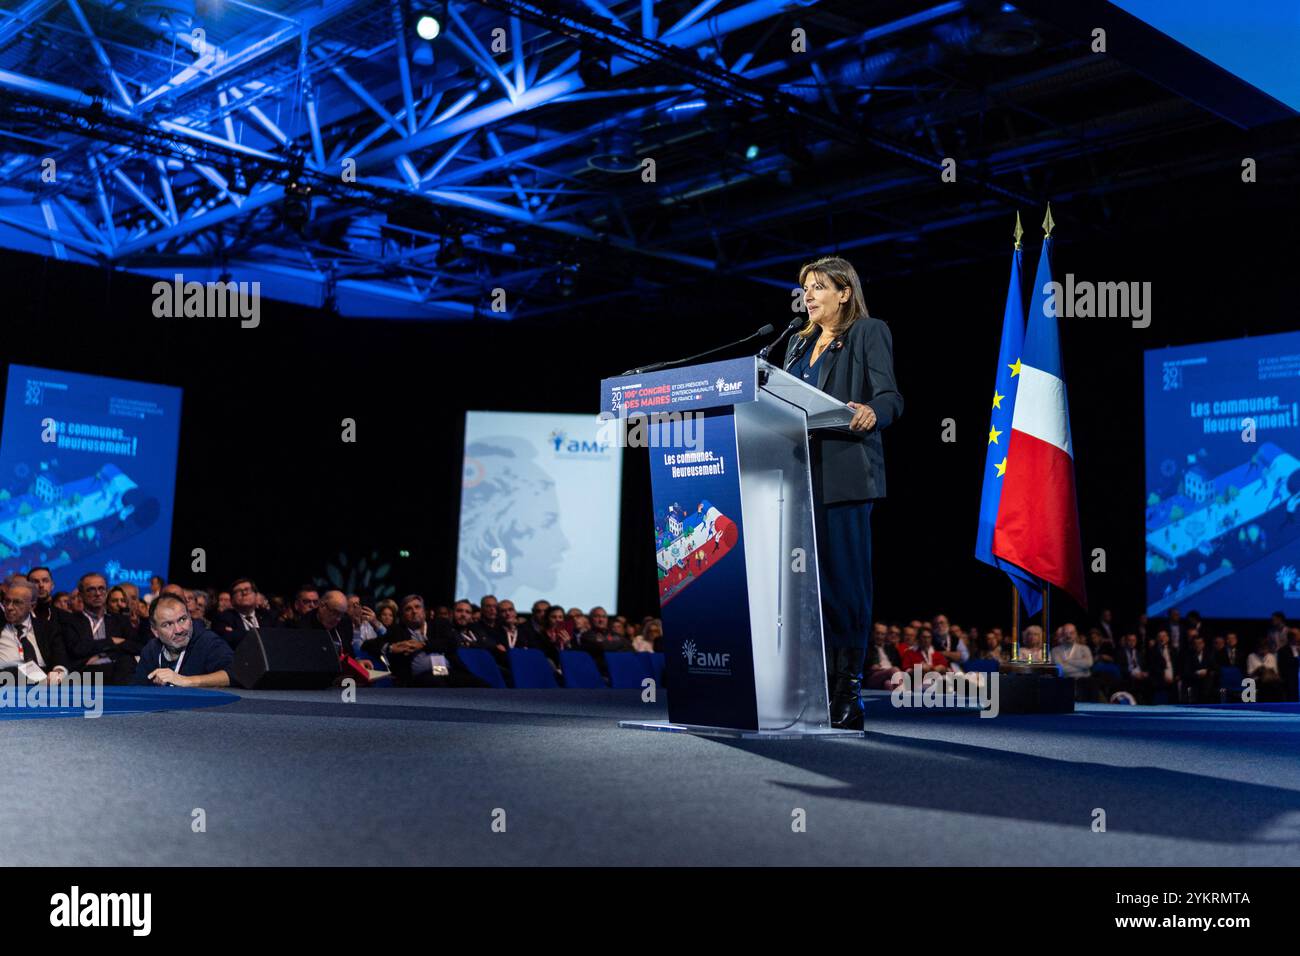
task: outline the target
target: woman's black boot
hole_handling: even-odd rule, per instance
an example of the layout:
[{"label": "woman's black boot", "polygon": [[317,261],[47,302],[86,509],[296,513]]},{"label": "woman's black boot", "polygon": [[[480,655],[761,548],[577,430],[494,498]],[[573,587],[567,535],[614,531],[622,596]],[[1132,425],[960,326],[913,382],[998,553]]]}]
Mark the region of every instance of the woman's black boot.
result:
[{"label": "woman's black boot", "polygon": [[832,726],[839,729],[862,730],[864,726],[864,712],[860,697],[862,670],[866,652],[859,648],[836,648],[836,680],[831,706]]}]

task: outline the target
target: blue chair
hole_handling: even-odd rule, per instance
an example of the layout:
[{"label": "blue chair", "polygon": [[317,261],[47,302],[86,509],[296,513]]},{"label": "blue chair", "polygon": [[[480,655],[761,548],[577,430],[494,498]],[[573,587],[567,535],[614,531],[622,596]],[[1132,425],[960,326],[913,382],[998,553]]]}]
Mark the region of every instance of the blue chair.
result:
[{"label": "blue chair", "polygon": [[515,688],[524,689],[553,689],[559,686],[550,662],[542,652],[536,649],[514,648],[506,653]]},{"label": "blue chair", "polygon": [[591,655],[584,651],[562,650],[560,654],[560,665],[562,670],[564,686],[568,688],[603,689],[606,685]]},{"label": "blue chair", "polygon": [[961,664],[964,671],[970,673],[993,673],[999,671],[999,661],[991,658],[971,658]]},{"label": "blue chair", "polygon": [[610,678],[610,686],[617,689],[642,689],[642,681],[648,678],[655,679],[653,656],[650,652],[611,652],[604,655]]},{"label": "blue chair", "polygon": [[503,689],[507,686],[500,669],[489,651],[479,648],[459,648],[456,653],[460,660],[471,673],[488,683],[490,687]]},{"label": "blue chair", "polygon": [[666,668],[666,658],[664,653],[660,652],[652,652],[653,673],[658,687],[663,687],[664,683],[663,679]]}]

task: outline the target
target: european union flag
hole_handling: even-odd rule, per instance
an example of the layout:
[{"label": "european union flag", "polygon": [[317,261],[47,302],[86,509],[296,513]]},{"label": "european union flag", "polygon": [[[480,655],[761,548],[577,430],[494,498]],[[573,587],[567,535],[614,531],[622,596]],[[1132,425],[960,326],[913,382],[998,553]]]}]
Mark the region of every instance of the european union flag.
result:
[{"label": "european union flag", "polygon": [[[1006,470],[1006,452],[1010,437],[1026,323],[1022,294],[1022,255],[1017,238],[1004,312],[1004,318],[989,428],[975,555],[979,560],[1005,571],[1015,585],[1030,616],[1038,613],[1042,603],[1040,581],[1016,566],[995,556],[992,551],[993,536],[1001,495],[1002,477]],[[1017,237],[1020,230],[1017,216]]]}]

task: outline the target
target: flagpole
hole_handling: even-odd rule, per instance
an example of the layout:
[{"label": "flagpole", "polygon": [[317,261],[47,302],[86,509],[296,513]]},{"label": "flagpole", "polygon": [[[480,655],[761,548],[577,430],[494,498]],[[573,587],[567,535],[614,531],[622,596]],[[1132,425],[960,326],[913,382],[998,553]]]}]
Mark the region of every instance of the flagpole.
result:
[{"label": "flagpole", "polygon": [[1050,628],[1050,584],[1045,583],[1042,589],[1043,615],[1044,645],[1044,663],[1051,663],[1051,642],[1052,636]]},{"label": "flagpole", "polygon": [[1012,625],[1013,646],[1011,660],[1016,661],[1019,657],[1019,596],[1018,591],[1014,582],[1011,582],[1011,593],[1013,606]]},{"label": "flagpole", "polygon": [[[1019,634],[1020,630],[1019,619],[1019,593],[1014,581],[1011,581],[1011,593],[1013,606],[1012,623],[1012,635],[1013,643],[1011,661],[1019,660]],[[1022,248],[1022,236],[1024,232],[1018,209],[1016,215],[1016,223],[1013,235],[1013,250],[1019,252]]]},{"label": "flagpole", "polygon": [[[1051,647],[1052,635],[1050,627],[1050,584],[1044,581],[1042,588],[1044,653],[1043,658],[1045,663],[1051,663]],[[1051,213],[1050,200],[1047,204],[1045,217],[1042,226],[1044,230],[1044,241],[1045,245],[1051,238],[1051,234],[1055,224]]]}]

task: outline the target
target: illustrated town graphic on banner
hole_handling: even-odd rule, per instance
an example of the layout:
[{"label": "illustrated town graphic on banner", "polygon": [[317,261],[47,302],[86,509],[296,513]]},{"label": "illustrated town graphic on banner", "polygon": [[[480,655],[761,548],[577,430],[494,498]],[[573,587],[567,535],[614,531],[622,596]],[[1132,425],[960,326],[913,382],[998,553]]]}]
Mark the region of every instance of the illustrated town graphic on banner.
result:
[{"label": "illustrated town graphic on banner", "polygon": [[723,558],[738,541],[738,531],[734,523],[706,500],[698,504],[693,514],[676,503],[671,504],[661,520],[656,515],[656,540],[660,604],[664,605]]}]

